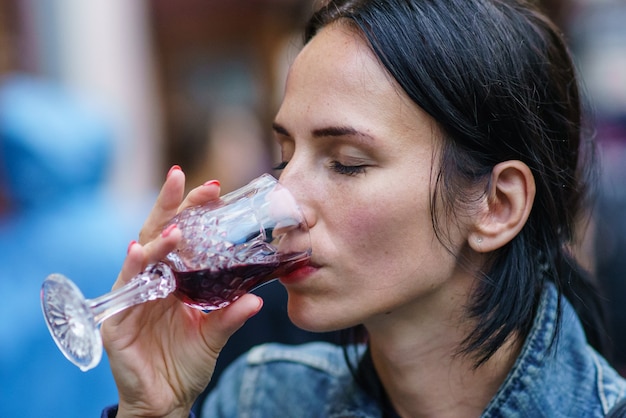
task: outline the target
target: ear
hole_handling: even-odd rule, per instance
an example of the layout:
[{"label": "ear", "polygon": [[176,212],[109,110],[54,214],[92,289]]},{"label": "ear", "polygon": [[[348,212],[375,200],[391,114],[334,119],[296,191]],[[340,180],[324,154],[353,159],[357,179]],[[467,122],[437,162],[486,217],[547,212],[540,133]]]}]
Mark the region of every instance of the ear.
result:
[{"label": "ear", "polygon": [[468,238],[470,247],[478,252],[490,252],[502,247],[509,242],[521,231],[529,216],[534,200],[536,191],[534,178],[528,166],[523,162],[516,160],[509,160],[495,166],[492,171],[490,184],[485,197],[481,203],[478,214]]}]

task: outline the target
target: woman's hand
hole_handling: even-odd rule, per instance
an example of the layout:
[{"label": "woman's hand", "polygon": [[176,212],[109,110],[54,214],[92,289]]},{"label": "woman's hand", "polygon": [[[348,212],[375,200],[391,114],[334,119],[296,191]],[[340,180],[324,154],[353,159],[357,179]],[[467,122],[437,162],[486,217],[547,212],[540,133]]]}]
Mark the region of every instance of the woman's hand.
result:
[{"label": "woman's hand", "polygon": [[[194,401],[210,381],[218,355],[230,336],[262,307],[262,299],[247,293],[228,307],[208,314],[186,306],[173,296],[134,306],[106,320],[102,326],[102,336],[119,393],[118,417],[136,416],[187,417]],[[114,288],[122,286],[147,265],[158,261],[175,248],[181,237],[181,231],[175,228],[163,231],[164,225],[179,211],[186,207],[201,204],[219,197],[220,190],[218,182],[210,182],[191,191],[183,201],[185,175],[177,166],[170,171],[155,204],[140,233],[139,242],[130,245],[128,254]]]}]

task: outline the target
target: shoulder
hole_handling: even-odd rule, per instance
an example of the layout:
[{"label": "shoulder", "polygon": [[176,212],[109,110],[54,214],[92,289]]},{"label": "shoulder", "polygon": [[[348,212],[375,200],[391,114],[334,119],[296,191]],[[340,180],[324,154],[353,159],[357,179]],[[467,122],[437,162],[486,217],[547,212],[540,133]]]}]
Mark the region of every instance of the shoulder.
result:
[{"label": "shoulder", "polygon": [[[342,414],[337,415],[336,411],[360,411],[357,415],[352,414],[347,416],[363,416],[362,412],[370,408],[370,402],[357,386],[345,359],[344,348],[324,342],[314,342],[296,346],[277,344],[265,344],[254,348],[234,362],[222,375],[214,390],[210,393],[202,409],[203,416],[210,417],[220,416],[224,417],[245,416],[253,411],[255,416],[346,416]],[[364,349],[360,347],[350,347],[348,351],[360,355]]]},{"label": "shoulder", "polygon": [[301,366],[305,368],[322,372],[332,376],[340,376],[345,374],[346,370],[346,365],[343,348],[339,346],[324,342],[313,342],[301,345],[288,345],[271,343],[258,346],[249,351],[243,360],[247,366],[282,365],[285,367],[296,366]]},{"label": "shoulder", "polygon": [[[592,417],[604,417],[626,394],[626,381],[587,342],[581,323],[570,304],[557,293],[553,286],[548,285],[536,314],[535,322],[525,342],[521,352],[511,372],[492,401],[483,417],[510,416],[540,416],[563,417],[579,416]],[[560,323],[557,319],[557,312],[561,308]]]},{"label": "shoulder", "polygon": [[[324,342],[313,342],[301,345],[288,345],[271,343],[258,346],[252,349],[235,363],[234,370],[245,383],[254,383],[266,387],[275,385],[280,388],[293,384],[305,378],[310,382],[316,382],[329,386],[343,382],[352,381],[352,375],[345,358],[344,348],[339,346]],[[307,388],[294,390],[290,387],[290,393],[307,392]],[[359,348],[355,348],[359,354],[363,351]],[[347,350],[353,350],[353,346]]]},{"label": "shoulder", "polygon": [[554,358],[554,369],[558,370],[559,374],[553,374],[550,379],[552,384],[560,386],[579,402],[585,402],[588,408],[595,404],[600,416],[603,416],[621,400],[626,397],[626,380],[611,366],[607,360],[588,343],[580,320],[568,302],[563,302],[562,328],[559,334],[558,344]]},{"label": "shoulder", "polygon": [[622,415],[611,415],[616,416],[626,417],[626,380],[613,368],[608,363],[603,357],[588,346],[588,350],[593,361],[593,368],[595,372],[596,391],[604,412],[620,410]]}]

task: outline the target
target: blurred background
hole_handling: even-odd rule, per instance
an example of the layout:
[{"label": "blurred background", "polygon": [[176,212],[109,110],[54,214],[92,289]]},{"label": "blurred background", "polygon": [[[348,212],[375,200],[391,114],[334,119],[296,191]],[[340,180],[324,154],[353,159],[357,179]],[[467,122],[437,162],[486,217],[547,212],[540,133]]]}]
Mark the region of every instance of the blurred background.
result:
[{"label": "blurred background", "polygon": [[[302,25],[312,11],[312,0],[0,0],[0,298],[0,417],[98,417],[102,407],[116,402],[117,394],[105,358],[98,368],[83,374],[58,352],[46,329],[39,306],[39,287],[47,273],[62,272],[74,280],[89,298],[108,292],[123,260],[128,243],[135,237],[171,164],[180,164],[187,174],[189,187],[217,177],[226,192],[237,188],[279,162],[271,138],[271,122],[280,102],[286,69],[300,47]],[[580,255],[604,287],[615,348],[615,363],[626,373],[626,185],[626,43],[626,3],[622,0],[548,0],[543,4],[566,34],[576,58],[594,114],[594,125],[599,145],[602,171],[598,203]],[[267,341],[297,343],[312,339],[333,339],[334,335],[309,335],[290,326],[286,317],[283,288],[273,283],[257,291],[267,300],[263,311],[234,336],[221,358],[218,371],[251,344]]]}]

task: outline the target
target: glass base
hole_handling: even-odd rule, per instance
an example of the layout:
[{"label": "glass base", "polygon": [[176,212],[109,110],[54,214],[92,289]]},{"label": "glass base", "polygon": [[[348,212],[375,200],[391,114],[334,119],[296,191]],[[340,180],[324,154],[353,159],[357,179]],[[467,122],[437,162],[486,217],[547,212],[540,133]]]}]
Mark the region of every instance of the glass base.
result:
[{"label": "glass base", "polygon": [[102,342],[100,332],[85,298],[76,285],[61,274],[54,274],[47,277],[42,286],[41,293],[41,304],[48,328],[55,342],[66,358],[79,367],[82,371],[86,371],[94,367],[100,362],[102,354]]}]

